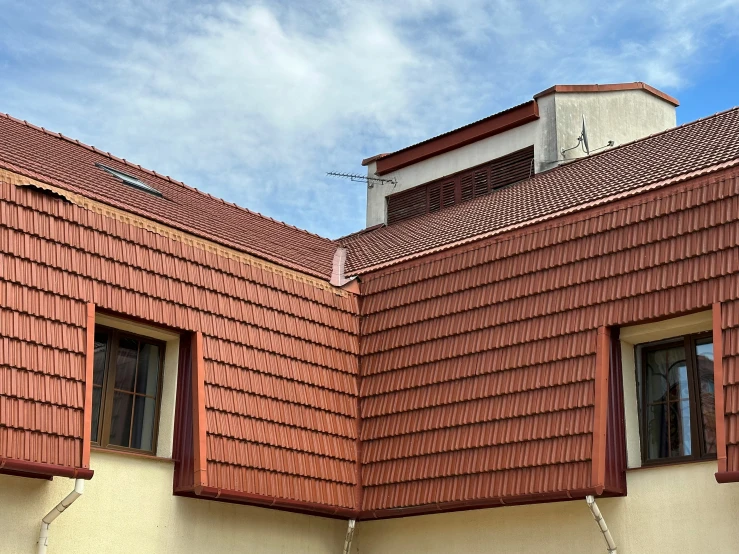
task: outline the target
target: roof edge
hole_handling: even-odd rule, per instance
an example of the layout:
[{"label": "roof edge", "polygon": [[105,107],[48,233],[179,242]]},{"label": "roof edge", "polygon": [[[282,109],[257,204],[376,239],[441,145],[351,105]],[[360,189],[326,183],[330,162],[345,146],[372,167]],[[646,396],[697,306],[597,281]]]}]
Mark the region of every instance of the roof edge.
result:
[{"label": "roof edge", "polygon": [[382,175],[489,137],[523,125],[539,118],[538,102],[533,98],[532,100],[497,113],[480,120],[389,154],[384,154],[365,159],[370,163],[377,160],[376,175]]},{"label": "roof edge", "polygon": [[338,294],[348,294],[329,283],[329,275],[325,275],[296,263],[276,257],[255,249],[251,252],[225,239],[219,238],[204,232],[195,232],[162,217],[153,217],[130,206],[124,206],[73,186],[16,166],[0,160],[0,182],[16,186],[25,186],[32,185],[60,195],[70,202],[82,208],[135,226],[184,243],[197,248],[269,270]]},{"label": "roof edge", "polygon": [[391,153],[382,153],[363,159],[361,163],[362,166],[367,166],[376,161],[380,159],[391,155]]},{"label": "roof edge", "polygon": [[555,93],[613,92],[631,90],[643,90],[675,106],[676,107],[680,105],[679,101],[675,98],[643,82],[624,83],[602,84],[555,85],[534,95],[534,100]]}]

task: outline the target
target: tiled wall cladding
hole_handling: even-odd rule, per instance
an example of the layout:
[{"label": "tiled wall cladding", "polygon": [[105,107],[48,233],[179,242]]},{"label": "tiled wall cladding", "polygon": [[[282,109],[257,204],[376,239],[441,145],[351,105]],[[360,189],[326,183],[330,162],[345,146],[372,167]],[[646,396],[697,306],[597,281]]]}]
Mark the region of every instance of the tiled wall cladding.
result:
[{"label": "tiled wall cladding", "polygon": [[85,360],[85,304],[202,335],[205,444],[206,487],[351,510],[358,508],[360,482],[363,516],[389,509],[493,500],[499,503],[593,487],[593,453],[599,451],[596,373],[604,352],[597,329],[675,316],[722,303],[726,428],[729,472],[739,468],[739,178],[729,173],[703,178],[362,276],[361,317],[356,297],[216,255],[20,187],[2,184],[0,195],[0,457],[76,467],[81,463]]},{"label": "tiled wall cladding", "polygon": [[98,308],[187,331],[203,332],[207,434],[207,485],[216,488],[351,508],[356,507],[356,482],[358,309],[355,297],[298,280],[221,257],[21,187],[0,183],[0,457],[77,467],[81,464],[84,393],[86,302],[94,302]]},{"label": "tiled wall cladding", "polygon": [[727,173],[723,178],[704,178],[577,215],[362,276],[360,393],[362,478],[365,511],[500,498],[509,503],[519,496],[592,487],[592,467],[597,329],[680,315],[722,302],[725,367],[728,470],[739,469],[739,212],[739,179]]}]

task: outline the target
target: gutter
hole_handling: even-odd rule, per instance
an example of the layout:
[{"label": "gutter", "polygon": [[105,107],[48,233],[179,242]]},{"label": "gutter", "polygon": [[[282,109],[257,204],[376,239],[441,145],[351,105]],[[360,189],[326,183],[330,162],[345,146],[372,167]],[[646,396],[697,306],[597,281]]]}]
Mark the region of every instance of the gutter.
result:
[{"label": "gutter", "polygon": [[715,473],[715,478],[718,483],[734,483],[739,482],[739,471],[724,471],[722,472],[720,471]]},{"label": "gutter", "polygon": [[245,503],[264,507],[341,519],[357,519],[358,511],[351,508],[337,507],[306,501],[288,499],[237,491],[230,491],[208,486],[196,486],[176,490],[175,494],[183,496],[194,496],[209,499]]},{"label": "gutter", "polygon": [[526,504],[539,504],[543,503],[583,499],[590,495],[600,495],[603,491],[599,488],[588,488],[575,490],[522,495],[505,499],[501,497],[466,501],[456,501],[398,508],[371,510],[361,511],[358,520],[385,519],[443,512],[450,512],[484,508],[490,508]]},{"label": "gutter", "polygon": [[535,504],[584,499],[588,496],[600,496],[603,491],[599,488],[592,488],[524,495],[505,499],[501,497],[464,501],[456,501],[421,505],[398,508],[389,508],[373,510],[358,510],[350,508],[332,506],[306,501],[294,500],[238,491],[232,491],[206,486],[181,487],[173,491],[175,495],[192,497],[253,505],[269,508],[339,519],[369,520],[394,518],[437,513],[528,504]]},{"label": "gutter", "polygon": [[56,506],[42,519],[41,527],[39,535],[37,554],[45,554],[47,550],[49,533],[49,528],[52,522],[76,501],[84,492],[84,479],[76,479],[74,489]]},{"label": "gutter", "polygon": [[39,477],[45,477],[54,476],[88,480],[93,477],[94,471],[90,469],[78,468],[49,464],[4,458],[0,458],[0,471],[5,470],[37,475]]}]

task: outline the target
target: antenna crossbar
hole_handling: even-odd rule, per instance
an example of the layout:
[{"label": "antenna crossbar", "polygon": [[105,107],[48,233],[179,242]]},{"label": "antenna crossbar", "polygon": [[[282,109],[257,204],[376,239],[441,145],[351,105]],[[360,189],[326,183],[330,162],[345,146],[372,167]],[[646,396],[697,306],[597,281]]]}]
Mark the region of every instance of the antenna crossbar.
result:
[{"label": "antenna crossbar", "polygon": [[348,179],[354,182],[365,182],[370,189],[375,184],[391,184],[396,187],[397,181],[395,178],[391,179],[387,179],[356,174],[335,172],[327,172],[327,175],[330,176]]}]

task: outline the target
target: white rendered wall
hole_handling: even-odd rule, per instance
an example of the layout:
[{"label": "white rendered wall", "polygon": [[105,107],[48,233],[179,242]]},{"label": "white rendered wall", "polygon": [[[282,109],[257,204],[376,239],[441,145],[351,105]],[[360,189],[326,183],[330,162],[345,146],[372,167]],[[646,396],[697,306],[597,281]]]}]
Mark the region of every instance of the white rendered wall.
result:
[{"label": "white rendered wall", "polygon": [[[609,140],[613,140],[616,146],[663,131],[676,126],[676,113],[675,106],[641,89],[636,90],[582,93],[554,93],[556,108],[556,121],[558,152],[563,148],[575,146],[582,129],[582,116],[585,116],[590,151],[606,146]],[[565,153],[564,159],[572,159],[586,155],[580,148]]]}]

